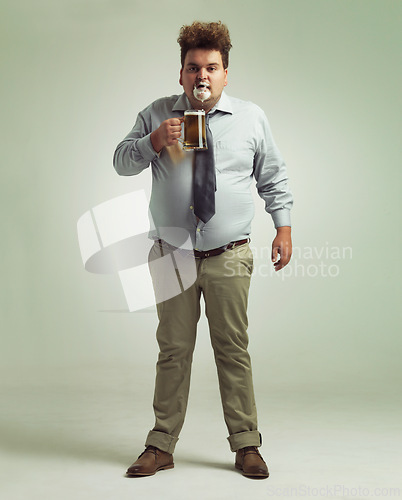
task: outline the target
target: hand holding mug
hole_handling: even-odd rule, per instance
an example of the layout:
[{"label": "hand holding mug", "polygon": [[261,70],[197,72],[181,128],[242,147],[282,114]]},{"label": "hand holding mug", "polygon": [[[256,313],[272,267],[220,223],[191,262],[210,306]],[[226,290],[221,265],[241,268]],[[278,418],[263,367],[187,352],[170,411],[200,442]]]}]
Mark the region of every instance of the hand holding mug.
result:
[{"label": "hand holding mug", "polygon": [[184,120],[184,117],[180,118],[171,118],[164,121],[161,124],[156,130],[152,132],[150,137],[153,148],[158,153],[166,146],[171,146],[178,142],[181,135],[181,124]]}]

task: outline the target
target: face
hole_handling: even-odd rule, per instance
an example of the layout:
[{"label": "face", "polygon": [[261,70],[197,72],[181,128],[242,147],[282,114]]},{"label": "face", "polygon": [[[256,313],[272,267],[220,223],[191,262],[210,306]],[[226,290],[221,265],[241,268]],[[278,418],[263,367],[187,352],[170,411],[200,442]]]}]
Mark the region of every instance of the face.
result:
[{"label": "face", "polygon": [[[180,72],[180,77],[179,82],[183,87],[185,93],[194,109],[204,109],[207,113],[219,100],[223,90],[227,83],[227,69],[223,68],[222,58],[220,52],[216,50],[200,49],[192,49],[187,52],[183,66]],[[195,97],[193,93],[195,88],[201,89],[203,85],[207,87],[211,95],[206,98],[203,102]],[[208,95],[208,90],[203,96]]]}]

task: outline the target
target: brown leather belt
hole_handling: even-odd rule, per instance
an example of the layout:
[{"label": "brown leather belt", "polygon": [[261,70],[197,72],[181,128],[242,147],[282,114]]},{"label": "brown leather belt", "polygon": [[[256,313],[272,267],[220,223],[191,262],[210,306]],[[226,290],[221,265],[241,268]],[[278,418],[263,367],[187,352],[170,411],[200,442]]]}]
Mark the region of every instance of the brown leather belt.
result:
[{"label": "brown leather belt", "polygon": [[205,258],[219,255],[223,253],[227,250],[230,250],[238,246],[248,243],[249,239],[244,239],[242,240],[234,241],[222,247],[205,251],[202,251],[194,250],[194,257],[202,259]]},{"label": "brown leather belt", "polygon": [[[228,244],[221,247],[205,251],[193,250],[194,257],[201,259],[219,255],[223,253],[227,250],[230,250],[238,246],[248,243],[249,239],[245,239],[231,242]],[[165,240],[158,239],[159,244],[167,243],[163,241]]]}]

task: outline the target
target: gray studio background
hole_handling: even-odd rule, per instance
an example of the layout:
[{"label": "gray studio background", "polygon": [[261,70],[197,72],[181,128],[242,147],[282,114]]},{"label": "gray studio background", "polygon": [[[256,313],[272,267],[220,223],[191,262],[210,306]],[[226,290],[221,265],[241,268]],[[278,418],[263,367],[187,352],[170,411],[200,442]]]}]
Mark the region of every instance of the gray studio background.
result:
[{"label": "gray studio background", "polygon": [[[274,0],[242,2],[237,0],[148,2],[136,0],[44,0],[20,2],[1,1],[2,134],[1,231],[1,384],[2,388],[1,437],[5,460],[0,472],[7,498],[72,498],[123,499],[162,491],[174,498],[203,498],[237,498],[254,491],[257,498],[292,496],[285,488],[303,486],[311,489],[343,484],[342,496],[357,497],[345,488],[399,488],[397,476],[400,405],[400,214],[401,2],[366,0]],[[195,19],[224,21],[232,36],[227,93],[256,103],[266,111],[277,143],[287,163],[295,202],[292,219],[295,251],[291,265],[280,274],[271,273],[268,253],[275,230],[257,195],[252,237],[256,267],[250,294],[250,340],[264,451],[273,472],[268,482],[251,482],[231,471],[233,457],[228,450],[206,320],[200,321],[188,415],[179,444],[175,470],[140,482],[123,479],[124,470],[142,450],[144,437],[153,423],[152,395],[157,348],[154,336],[157,320],[154,308],[129,314],[118,276],[91,275],[83,269],[75,227],[81,214],[106,200],[140,189],[150,190],[150,171],[134,177],[119,177],[111,166],[115,146],[132,129],[138,111],[160,96],[180,93],[178,30]]]}]

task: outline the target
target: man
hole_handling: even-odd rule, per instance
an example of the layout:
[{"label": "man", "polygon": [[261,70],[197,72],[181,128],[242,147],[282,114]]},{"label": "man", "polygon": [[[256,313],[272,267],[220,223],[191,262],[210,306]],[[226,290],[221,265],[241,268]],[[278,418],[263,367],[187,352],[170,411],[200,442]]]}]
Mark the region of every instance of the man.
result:
[{"label": "man", "polygon": [[[254,213],[253,202],[249,188],[254,176],[259,194],[265,200],[267,212],[271,214],[277,233],[272,245],[272,261],[276,270],[280,270],[289,262],[291,255],[290,209],[292,205],[292,196],[288,188],[286,168],[272,138],[267,119],[261,109],[254,104],[229,97],[223,90],[227,84],[228,56],[231,45],[228,29],[224,24],[195,22],[190,26],[182,26],[178,41],[181,48],[180,83],[184,90],[183,95],[158,99],[139,114],[134,128],[117,147],[114,158],[115,169],[121,175],[136,175],[151,164],[153,180],[150,210],[155,227],[155,242],[150,254],[150,265],[165,255],[172,255],[183,242],[174,230],[165,232],[164,228],[181,228],[189,233],[194,249],[191,254],[195,259],[196,273],[195,282],[181,293],[157,304],[159,322],[157,338],[160,349],[154,395],[155,426],[148,434],[145,450],[127,472],[128,476],[142,476],[173,467],[173,452],[184,421],[190,381],[191,364],[200,310],[200,296],[204,296],[212,346],[216,362],[225,421],[228,429],[230,448],[236,454],[235,467],[250,478],[265,478],[269,475],[267,466],[258,450],[262,440],[258,429],[247,334],[247,299],[253,264],[249,244],[250,226]],[[208,152],[181,152],[178,142],[180,137],[184,111],[190,109],[204,109],[207,120]],[[151,269],[154,286],[169,280]]]}]

